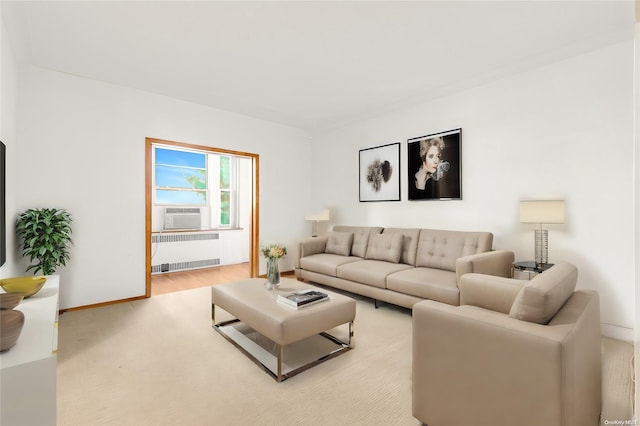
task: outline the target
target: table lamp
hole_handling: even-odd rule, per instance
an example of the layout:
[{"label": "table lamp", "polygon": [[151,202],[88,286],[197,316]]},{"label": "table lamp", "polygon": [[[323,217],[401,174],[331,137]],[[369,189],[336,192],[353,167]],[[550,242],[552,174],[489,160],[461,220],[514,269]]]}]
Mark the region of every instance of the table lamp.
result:
[{"label": "table lamp", "polygon": [[542,228],[542,224],[560,224],[564,223],[565,214],[564,213],[564,200],[532,200],[528,201],[520,201],[520,223],[532,223],[540,225],[540,229],[535,229],[535,265],[539,267],[548,263],[548,230]]},{"label": "table lamp", "polygon": [[312,237],[318,237],[318,230],[320,222],[328,222],[330,219],[330,212],[327,208],[318,212],[311,214],[305,216],[305,221],[313,221],[312,230]]}]

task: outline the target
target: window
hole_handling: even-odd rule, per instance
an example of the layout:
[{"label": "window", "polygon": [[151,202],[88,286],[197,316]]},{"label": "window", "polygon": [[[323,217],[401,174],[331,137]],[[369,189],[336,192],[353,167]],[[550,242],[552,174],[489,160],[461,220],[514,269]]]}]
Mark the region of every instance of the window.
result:
[{"label": "window", "polygon": [[220,163],[220,181],[219,185],[220,191],[220,225],[230,225],[231,205],[231,176],[230,157],[223,156],[219,157]]},{"label": "window", "polygon": [[236,189],[238,180],[236,175],[238,158],[232,155],[215,154],[203,151],[178,149],[159,146],[154,146],[154,203],[158,206],[166,205],[197,206],[204,207],[200,210],[209,217],[207,221],[212,228],[237,226]]},{"label": "window", "polygon": [[202,153],[174,150],[156,147],[155,152],[155,204],[188,205],[207,205],[207,155]]}]

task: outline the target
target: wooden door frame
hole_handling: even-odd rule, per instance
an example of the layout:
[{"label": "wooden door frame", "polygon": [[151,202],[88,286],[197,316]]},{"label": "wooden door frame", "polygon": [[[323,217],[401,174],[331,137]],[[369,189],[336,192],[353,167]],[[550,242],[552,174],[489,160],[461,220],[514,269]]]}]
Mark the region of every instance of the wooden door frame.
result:
[{"label": "wooden door frame", "polygon": [[152,229],[153,186],[153,177],[152,173],[153,169],[152,150],[154,144],[186,148],[209,152],[219,154],[226,154],[250,158],[252,161],[252,194],[250,228],[250,252],[249,257],[251,277],[257,277],[259,264],[258,260],[259,222],[259,155],[251,153],[242,152],[192,144],[146,137],[145,140],[145,223],[145,278],[146,284],[145,297],[151,297],[151,263],[152,245],[151,241]]}]

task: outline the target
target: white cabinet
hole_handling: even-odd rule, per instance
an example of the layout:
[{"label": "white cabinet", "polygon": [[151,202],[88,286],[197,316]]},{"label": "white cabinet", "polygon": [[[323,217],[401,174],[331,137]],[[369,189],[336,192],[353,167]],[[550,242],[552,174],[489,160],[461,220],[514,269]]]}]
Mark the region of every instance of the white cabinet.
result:
[{"label": "white cabinet", "polygon": [[0,425],[7,426],[56,425],[56,380],[59,284],[59,275],[47,276],[47,281],[41,290],[33,296],[22,301],[15,309],[22,311],[25,316],[25,322],[19,338],[15,346],[0,355]]}]

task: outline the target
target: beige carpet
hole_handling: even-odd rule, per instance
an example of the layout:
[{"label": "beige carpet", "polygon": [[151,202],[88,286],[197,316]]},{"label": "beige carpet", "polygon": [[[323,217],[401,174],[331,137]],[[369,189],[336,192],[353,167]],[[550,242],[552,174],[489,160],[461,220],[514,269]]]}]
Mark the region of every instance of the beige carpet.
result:
[{"label": "beige carpet", "polygon": [[[358,299],[355,329],[355,349],[308,370],[282,383],[276,382],[210,327],[210,289],[202,288],[159,296],[144,300],[67,313],[60,315],[58,365],[58,425],[191,425],[419,425],[411,415],[411,317],[409,311],[387,305],[375,310],[371,301]],[[616,376],[616,383],[630,384],[630,345],[604,338],[605,360],[609,360],[611,351],[618,361],[606,364],[605,375]],[[609,419],[627,419],[630,412],[629,386],[613,391],[605,390],[605,411]]]},{"label": "beige carpet", "polygon": [[[633,351],[633,347],[630,343],[608,338],[603,338],[602,344],[603,380],[603,407],[601,417],[601,425],[625,424],[624,421],[633,419],[633,399],[634,395],[633,366],[634,362]],[[616,423],[616,421],[621,421],[624,423]]]}]

